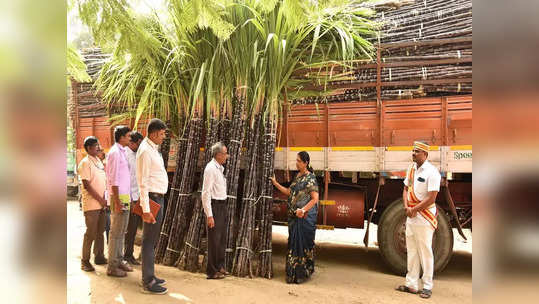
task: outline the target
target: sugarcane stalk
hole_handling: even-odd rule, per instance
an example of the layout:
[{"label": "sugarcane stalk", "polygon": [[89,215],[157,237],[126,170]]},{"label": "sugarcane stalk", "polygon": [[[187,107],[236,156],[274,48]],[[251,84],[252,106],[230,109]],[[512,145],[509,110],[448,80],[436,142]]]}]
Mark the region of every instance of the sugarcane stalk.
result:
[{"label": "sugarcane stalk", "polygon": [[258,165],[257,166],[258,158],[259,139],[261,131],[260,122],[260,115],[257,115],[254,122],[254,126],[249,135],[248,156],[249,164],[246,170],[240,220],[240,225],[232,269],[232,273],[237,276],[242,277],[248,275],[252,277],[252,265],[251,260],[253,256],[253,240],[256,205],[259,201],[258,188],[256,180]]},{"label": "sugarcane stalk", "polygon": [[225,267],[227,271],[231,272],[234,256],[234,251],[236,240],[236,221],[238,186],[238,180],[240,173],[240,169],[242,148],[242,144],[245,136],[244,119],[245,99],[241,96],[236,96],[233,111],[230,133],[230,139],[228,148],[230,157],[226,166],[227,168],[225,176],[227,181],[227,217],[226,240],[225,263]]},{"label": "sugarcane stalk", "polygon": [[191,131],[191,124],[188,124],[184,132],[180,132],[181,136],[178,138],[177,149],[177,155],[175,172],[169,193],[169,196],[166,211],[161,230],[160,237],[157,244],[155,252],[155,259],[156,263],[161,263],[165,253],[168,244],[170,231],[173,223],[173,220],[176,216],[178,197],[180,190],[180,183],[182,179],[181,177],[183,174],[185,168],[183,164],[187,149],[187,138],[186,138]]},{"label": "sugarcane stalk", "polygon": [[163,264],[168,266],[173,265],[177,262],[184,244],[185,238],[193,208],[192,209],[193,201],[191,195],[193,188],[195,175],[197,167],[200,143],[202,120],[196,118],[191,120],[193,127],[189,135],[187,146],[187,153],[184,165],[184,175],[181,180],[180,185],[180,191],[176,208],[176,215],[174,219],[170,233],[170,238],[163,259]]},{"label": "sugarcane stalk", "polygon": [[[178,262],[178,267],[181,269],[193,272],[197,271],[199,268],[198,260],[200,251],[201,237],[203,233],[206,222],[206,218],[202,206],[201,198],[197,196],[194,209],[193,214],[187,235],[184,248]],[[218,122],[215,118],[211,118],[208,126],[206,132],[204,164],[207,164],[212,158],[210,146],[217,142],[217,130]],[[201,192],[203,183],[203,170],[199,180],[198,191]]]}]

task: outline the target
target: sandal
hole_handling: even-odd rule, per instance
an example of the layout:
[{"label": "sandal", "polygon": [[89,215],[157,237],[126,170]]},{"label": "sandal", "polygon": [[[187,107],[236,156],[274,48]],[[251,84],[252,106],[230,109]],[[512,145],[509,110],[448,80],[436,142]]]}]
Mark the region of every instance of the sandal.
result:
[{"label": "sandal", "polygon": [[404,285],[399,285],[401,286],[398,286],[395,290],[402,292],[413,293],[411,294],[415,294],[419,293],[417,291],[410,288]]},{"label": "sandal", "polygon": [[219,272],[224,275],[227,276],[231,274],[223,268],[219,271]]},{"label": "sandal", "polygon": [[222,273],[218,272],[216,274],[210,277],[209,275],[207,278],[208,279],[224,279],[225,277]]},{"label": "sandal", "polygon": [[423,289],[419,294],[420,297],[423,298],[427,299],[431,297],[432,295],[432,291],[427,289]]}]

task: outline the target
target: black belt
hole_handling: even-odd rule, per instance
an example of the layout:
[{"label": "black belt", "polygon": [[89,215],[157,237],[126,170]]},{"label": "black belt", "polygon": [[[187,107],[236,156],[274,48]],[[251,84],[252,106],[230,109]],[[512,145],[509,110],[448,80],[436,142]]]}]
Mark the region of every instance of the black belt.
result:
[{"label": "black belt", "polygon": [[149,192],[149,195],[155,196],[157,197],[164,198],[164,194],[157,193],[153,192]]},{"label": "black belt", "polygon": [[226,198],[225,200],[221,200],[213,199],[211,201],[212,203],[221,204],[227,203],[226,202]]}]

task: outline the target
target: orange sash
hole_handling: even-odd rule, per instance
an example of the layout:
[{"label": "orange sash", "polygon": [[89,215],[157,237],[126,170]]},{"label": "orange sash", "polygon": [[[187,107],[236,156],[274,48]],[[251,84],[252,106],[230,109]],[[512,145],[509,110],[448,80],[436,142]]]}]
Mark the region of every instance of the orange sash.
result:
[{"label": "orange sash", "polygon": [[[415,169],[413,165],[412,166],[409,171],[408,179],[411,185],[411,186],[408,187],[408,206],[411,207],[417,206],[421,201],[417,198],[414,192],[414,187]],[[423,209],[423,210],[419,212],[432,226],[435,230],[437,227],[438,222],[437,219],[437,210],[435,215],[429,209],[433,206],[429,206],[429,208]]]}]

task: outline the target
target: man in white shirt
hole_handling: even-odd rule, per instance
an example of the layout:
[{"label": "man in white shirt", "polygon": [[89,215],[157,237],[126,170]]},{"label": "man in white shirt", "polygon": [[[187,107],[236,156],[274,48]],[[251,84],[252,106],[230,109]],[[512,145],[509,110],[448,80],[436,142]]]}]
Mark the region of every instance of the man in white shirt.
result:
[{"label": "man in white shirt", "polygon": [[208,251],[207,274],[207,279],[222,279],[225,275],[229,274],[224,267],[224,263],[226,243],[226,224],[227,210],[226,205],[227,191],[226,193],[227,186],[225,177],[223,164],[225,164],[229,156],[227,152],[227,147],[219,142],[211,147],[212,159],[205,167],[203,179],[202,198],[203,209],[207,218]]},{"label": "man in white shirt", "polygon": [[[416,141],[414,143],[413,156],[413,163],[409,169],[405,180],[403,194],[404,208],[407,216],[406,227],[407,261],[407,267],[406,284],[396,288],[400,291],[414,293],[419,293],[420,297],[425,298],[430,298],[432,294],[433,282],[434,259],[432,248],[432,240],[434,232],[437,227],[437,214],[435,202],[440,186],[441,177],[438,169],[427,160],[429,147],[426,143]],[[423,289],[419,291],[418,284],[421,265],[423,269],[422,283],[423,281]]]},{"label": "man in white shirt", "polygon": [[136,260],[133,255],[134,249],[134,242],[139,224],[141,220],[140,216],[132,212],[133,207],[139,202],[139,189],[136,177],[136,153],[141,143],[144,138],[141,133],[134,131],[130,133],[130,140],[128,144],[128,149],[126,149],[129,168],[131,179],[131,201],[132,199],[129,221],[125,238],[125,245],[124,260],[133,265],[140,265],[139,261]]},{"label": "man in white shirt", "polygon": [[[164,162],[158,148],[165,138],[166,125],[160,119],[153,118],[148,125],[147,136],[141,143],[137,152],[136,161],[136,171],[137,181],[139,188],[139,198],[143,213],[142,217],[143,221],[142,256],[142,276],[143,292],[153,294],[165,294],[168,290],[162,286],[167,281],[157,278],[154,273],[154,260],[155,262],[154,248],[159,236],[163,214],[164,195],[167,191],[168,187],[168,177],[164,166]],[[150,211],[150,198],[161,206],[155,218]]]}]

